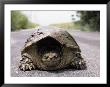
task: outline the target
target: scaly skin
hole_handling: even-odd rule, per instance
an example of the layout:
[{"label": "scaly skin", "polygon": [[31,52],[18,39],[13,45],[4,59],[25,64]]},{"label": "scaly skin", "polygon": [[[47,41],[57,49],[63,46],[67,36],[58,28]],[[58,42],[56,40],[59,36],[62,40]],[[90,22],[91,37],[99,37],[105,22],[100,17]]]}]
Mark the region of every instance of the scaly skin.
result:
[{"label": "scaly skin", "polygon": [[86,64],[86,60],[85,62],[84,60],[81,56],[80,53],[76,53],[76,57],[72,60],[71,66],[75,68],[76,69],[78,69],[83,70],[87,68]]},{"label": "scaly skin", "polygon": [[34,66],[32,61],[30,57],[29,59],[29,55],[25,53],[22,57],[22,59],[20,61],[20,65],[19,66],[20,70],[26,71],[29,70],[34,70],[35,68],[35,66]]}]

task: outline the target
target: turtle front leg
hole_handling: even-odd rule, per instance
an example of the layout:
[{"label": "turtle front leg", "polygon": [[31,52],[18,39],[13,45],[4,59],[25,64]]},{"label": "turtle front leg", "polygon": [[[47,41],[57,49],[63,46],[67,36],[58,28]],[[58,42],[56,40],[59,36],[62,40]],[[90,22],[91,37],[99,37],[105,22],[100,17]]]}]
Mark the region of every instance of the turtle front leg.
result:
[{"label": "turtle front leg", "polygon": [[86,64],[86,60],[85,62],[84,60],[81,56],[79,52],[77,55],[76,53],[76,57],[72,60],[71,66],[75,68],[76,69],[83,70],[87,68]]},{"label": "turtle front leg", "polygon": [[34,66],[33,62],[28,54],[27,55],[26,53],[22,55],[22,59],[20,61],[20,65],[19,66],[20,70],[26,71],[30,70],[34,70],[35,68],[35,64]]}]

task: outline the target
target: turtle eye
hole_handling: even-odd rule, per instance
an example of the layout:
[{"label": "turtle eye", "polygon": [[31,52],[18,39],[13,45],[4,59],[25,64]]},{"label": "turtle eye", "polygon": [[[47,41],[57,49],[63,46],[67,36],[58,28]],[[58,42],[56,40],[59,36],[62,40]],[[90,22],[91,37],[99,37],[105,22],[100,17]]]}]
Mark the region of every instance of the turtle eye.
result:
[{"label": "turtle eye", "polygon": [[57,55],[53,56],[56,58],[57,58]]}]

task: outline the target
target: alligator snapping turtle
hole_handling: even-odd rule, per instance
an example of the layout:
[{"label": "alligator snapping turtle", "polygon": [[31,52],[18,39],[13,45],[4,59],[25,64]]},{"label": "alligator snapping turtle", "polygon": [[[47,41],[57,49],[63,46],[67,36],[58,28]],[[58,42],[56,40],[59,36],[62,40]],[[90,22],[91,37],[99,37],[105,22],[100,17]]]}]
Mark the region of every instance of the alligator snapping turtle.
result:
[{"label": "alligator snapping turtle", "polygon": [[42,28],[38,29],[29,37],[25,43],[25,44],[21,52],[22,59],[20,60],[20,64],[19,66],[20,70],[24,70],[23,71],[36,69],[45,70],[56,70],[64,68],[71,67],[77,69],[85,69],[86,67],[86,63],[82,57],[80,48],[73,37],[66,31],[59,29],[45,29]]}]

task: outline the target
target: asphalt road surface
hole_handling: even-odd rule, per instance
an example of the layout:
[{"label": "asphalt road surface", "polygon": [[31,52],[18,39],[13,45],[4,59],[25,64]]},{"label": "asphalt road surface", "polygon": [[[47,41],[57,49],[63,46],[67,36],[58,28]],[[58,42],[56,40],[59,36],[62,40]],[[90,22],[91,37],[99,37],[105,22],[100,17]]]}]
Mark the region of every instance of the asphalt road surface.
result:
[{"label": "asphalt road surface", "polygon": [[[87,70],[81,70],[67,69],[56,71],[43,71],[37,70],[27,71],[23,72],[25,71],[20,71],[18,67],[19,63],[19,61],[21,58],[20,51],[22,47],[23,47],[26,40],[29,36],[29,35],[35,31],[35,29],[29,29],[25,30],[17,31],[15,32],[11,32],[11,76],[14,77],[99,77],[100,75],[100,33],[98,32],[85,32],[72,30],[68,29],[70,30],[66,30],[73,36],[80,47],[82,52],[81,53],[84,59],[86,60],[87,64]],[[45,28],[47,28],[46,26]]]}]

